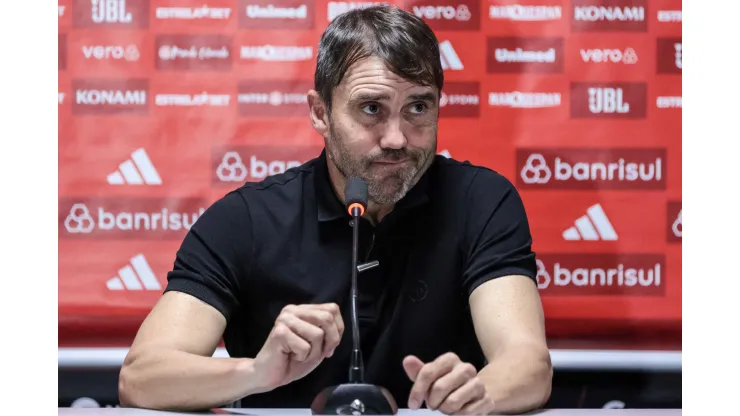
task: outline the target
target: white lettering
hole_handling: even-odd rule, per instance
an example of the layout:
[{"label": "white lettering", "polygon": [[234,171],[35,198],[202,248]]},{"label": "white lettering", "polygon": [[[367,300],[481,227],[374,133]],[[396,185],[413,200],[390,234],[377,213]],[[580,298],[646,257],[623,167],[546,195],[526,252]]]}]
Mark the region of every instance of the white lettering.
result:
[{"label": "white lettering", "polygon": [[489,106],[499,106],[515,108],[533,108],[556,107],[561,106],[561,94],[557,93],[524,93],[516,92],[489,93]]},{"label": "white lettering", "polygon": [[115,90],[76,90],[76,103],[86,105],[146,105],[146,91],[142,90],[136,91],[125,90],[127,91]]},{"label": "white lettering", "polygon": [[645,20],[644,13],[645,12],[644,7],[626,7],[622,8],[618,7],[594,6],[577,6],[574,10],[574,19],[581,21],[601,21],[605,20],[610,21],[633,21],[640,22]]},{"label": "white lettering", "polygon": [[616,162],[594,162],[590,163],[586,162],[580,162],[570,163],[559,158],[555,157],[554,176],[556,180],[565,181],[572,179],[578,181],[592,181],[596,180],[609,181],[654,181],[659,182],[662,178],[662,158],[656,158],[654,162],[629,162],[621,158]]},{"label": "white lettering", "polygon": [[627,267],[623,264],[618,264],[616,268],[580,268],[570,269],[563,267],[558,263],[554,264],[554,276],[553,283],[557,286],[566,286],[570,285],[580,287],[610,287],[614,286],[623,287],[633,287],[637,286],[646,287],[652,286],[661,287],[661,266],[658,262],[652,268],[635,268]]},{"label": "white lettering", "polygon": [[196,221],[204,212],[206,208],[200,208],[199,212],[193,213],[171,212],[167,208],[163,208],[160,212],[120,212],[116,213],[107,211],[103,208],[98,208],[98,229],[103,231],[120,230],[128,231],[179,230],[189,230]]},{"label": "white lettering", "polygon": [[192,95],[186,94],[157,94],[155,97],[155,105],[160,106],[215,106],[219,107],[228,106],[230,101],[230,95],[226,94],[210,94],[206,92]]},{"label": "white lettering", "polygon": [[518,5],[512,5],[490,6],[489,11],[489,19],[494,20],[503,19],[517,21],[535,21],[558,20],[562,18],[562,6],[524,6]]},{"label": "white lettering", "polygon": [[663,22],[682,22],[682,10],[660,10],[657,15],[658,21]]},{"label": "white lettering", "polygon": [[264,178],[268,176],[282,173],[291,168],[300,166],[302,162],[296,161],[272,161],[268,163],[257,158],[253,154],[250,158],[249,174],[251,178]]},{"label": "white lettering", "polygon": [[241,46],[241,59],[252,59],[266,61],[303,61],[312,59],[313,55],[313,47],[283,46],[263,45],[265,46]]},{"label": "white lettering", "polygon": [[91,6],[92,21],[96,23],[132,23],[132,14],[126,10],[126,0],[91,0]]},{"label": "white lettering", "polygon": [[554,48],[551,48],[545,51],[526,51],[521,48],[518,48],[511,50],[504,48],[497,48],[495,51],[495,59],[499,62],[513,62],[536,63],[554,63],[556,60],[556,52]]},{"label": "white lettering", "polygon": [[656,100],[656,104],[657,108],[682,108],[682,96],[659,96]]},{"label": "white lettering", "polygon": [[623,92],[623,88],[597,88],[593,87],[588,89],[589,99],[589,110],[591,113],[598,114],[602,113],[605,114],[617,113],[624,114],[629,113],[630,109],[629,103],[624,102]]},{"label": "white lettering", "polygon": [[248,5],[246,8],[246,16],[255,19],[306,19],[308,15],[308,9],[307,5],[303,4],[297,7],[292,8],[290,7],[278,7],[270,4],[265,6],[259,5]]},{"label": "white lettering", "polygon": [[163,20],[169,19],[190,20],[201,19],[224,20],[229,19],[231,12],[231,8],[213,8],[206,6],[198,8],[178,7],[158,7],[155,12],[156,18]]}]

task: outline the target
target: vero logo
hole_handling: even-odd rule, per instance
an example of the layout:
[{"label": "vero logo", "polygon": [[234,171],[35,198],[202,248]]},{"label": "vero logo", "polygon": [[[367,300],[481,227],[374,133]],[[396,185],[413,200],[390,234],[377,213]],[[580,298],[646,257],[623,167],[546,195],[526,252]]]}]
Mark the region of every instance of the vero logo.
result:
[{"label": "vero logo", "polygon": [[119,165],[118,169],[107,176],[107,182],[111,185],[161,185],[162,181],[156,169],[144,149],[140,148],[131,153],[130,157]]},{"label": "vero logo", "polygon": [[576,219],[574,225],[566,229],[562,234],[563,239],[567,241],[614,241],[618,240],[618,236],[610,221],[600,204],[596,204],[586,209],[586,214]]},{"label": "vero logo", "polygon": [[129,260],[127,265],[118,270],[118,275],[108,280],[106,284],[107,288],[112,291],[124,291],[161,290],[162,288],[152,269],[143,254],[137,254]]}]

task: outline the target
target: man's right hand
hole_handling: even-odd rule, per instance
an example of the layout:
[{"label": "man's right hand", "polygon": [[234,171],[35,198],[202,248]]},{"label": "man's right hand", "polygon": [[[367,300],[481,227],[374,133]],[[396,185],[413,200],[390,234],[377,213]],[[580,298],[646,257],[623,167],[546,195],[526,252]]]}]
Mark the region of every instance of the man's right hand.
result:
[{"label": "man's right hand", "polygon": [[265,384],[268,391],[302,378],[316,368],[325,358],[330,357],[339,344],[345,328],[339,308],[335,303],[315,305],[289,305],[284,308],[276,320],[274,326],[261,350],[255,358],[253,364],[255,372]]}]

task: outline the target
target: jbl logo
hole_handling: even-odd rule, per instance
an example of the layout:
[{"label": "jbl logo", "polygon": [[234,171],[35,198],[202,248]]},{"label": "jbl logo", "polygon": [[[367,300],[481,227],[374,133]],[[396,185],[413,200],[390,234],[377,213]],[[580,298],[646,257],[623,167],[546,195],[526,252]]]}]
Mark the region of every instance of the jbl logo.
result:
[{"label": "jbl logo", "polygon": [[598,114],[604,113],[608,114],[613,113],[617,113],[624,114],[629,113],[630,109],[629,103],[624,101],[624,94],[622,88],[588,88],[589,100],[589,109],[591,113]]},{"label": "jbl logo", "polygon": [[617,83],[571,83],[570,109],[572,118],[620,118],[633,119],[646,117],[647,93],[646,83],[615,82]]},{"label": "jbl logo", "polygon": [[126,0],[91,0],[92,6],[92,20],[96,23],[128,23],[132,22],[132,14],[126,10]]}]

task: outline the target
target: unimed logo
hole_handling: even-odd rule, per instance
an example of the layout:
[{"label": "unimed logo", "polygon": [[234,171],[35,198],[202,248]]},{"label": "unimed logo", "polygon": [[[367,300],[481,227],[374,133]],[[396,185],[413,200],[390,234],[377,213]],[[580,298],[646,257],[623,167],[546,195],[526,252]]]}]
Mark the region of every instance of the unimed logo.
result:
[{"label": "unimed logo", "polygon": [[521,73],[525,72],[536,73],[562,73],[564,64],[563,54],[564,48],[564,38],[535,38],[513,37],[488,37],[487,42],[487,73]]},{"label": "unimed logo", "polygon": [[478,117],[480,112],[480,87],[478,82],[447,82],[444,86],[439,102],[440,110],[440,117]]},{"label": "unimed logo", "polygon": [[647,94],[647,83],[571,83],[571,117],[576,118],[646,118]]},{"label": "unimed logo", "polygon": [[406,9],[418,17],[423,19],[433,30],[479,30],[480,26],[480,0],[407,0],[406,5]]},{"label": "unimed logo", "polygon": [[149,0],[75,0],[72,7],[74,27],[85,28],[104,26],[108,28],[147,28],[149,21]]},{"label": "unimed logo", "polygon": [[547,253],[537,255],[537,283],[542,295],[555,296],[587,296],[591,295],[628,296],[662,296],[665,292],[666,273],[665,256],[660,254],[601,253],[597,254],[585,253]]},{"label": "unimed logo", "polygon": [[230,70],[232,65],[231,37],[219,35],[159,35],[155,41],[157,53],[156,68],[160,70],[212,70],[223,71]]},{"label": "unimed logo", "polygon": [[682,240],[682,201],[669,201],[667,205],[667,241],[670,243],[680,243]]},{"label": "unimed logo", "polygon": [[312,29],[314,24],[315,6],[315,0],[240,0],[239,5],[239,27],[249,29],[279,29],[283,30],[288,29]]},{"label": "unimed logo", "polygon": [[682,38],[657,38],[657,73],[664,74],[682,74]]},{"label": "unimed logo", "polygon": [[295,80],[250,80],[239,82],[237,100],[240,115],[250,117],[279,117],[304,116],[307,103],[307,93],[313,86],[312,82]]},{"label": "unimed logo", "polygon": [[647,0],[573,0],[573,9],[571,23],[573,31],[588,32],[607,32],[611,31],[634,32],[647,32],[647,11],[648,7]]},{"label": "unimed logo", "polygon": [[130,114],[139,115],[148,113],[148,79],[76,79],[71,82],[74,98],[72,105],[73,114],[77,115],[98,114]]},{"label": "unimed logo", "polygon": [[517,180],[517,185],[523,189],[570,189],[574,190],[595,189],[630,190],[661,190],[666,188],[666,150],[662,148],[601,148],[597,149],[585,148],[528,148],[516,150]]},{"label": "unimed logo", "polygon": [[233,146],[214,149],[212,156],[212,183],[217,184],[229,184],[260,181],[270,176],[282,173],[289,169],[300,166],[307,161],[318,156],[321,151],[321,147],[269,146]]},{"label": "unimed logo", "polygon": [[208,207],[206,200],[200,198],[178,199],[146,198],[94,198],[59,198],[59,234],[61,238],[122,239],[181,239]]}]

